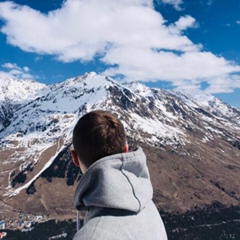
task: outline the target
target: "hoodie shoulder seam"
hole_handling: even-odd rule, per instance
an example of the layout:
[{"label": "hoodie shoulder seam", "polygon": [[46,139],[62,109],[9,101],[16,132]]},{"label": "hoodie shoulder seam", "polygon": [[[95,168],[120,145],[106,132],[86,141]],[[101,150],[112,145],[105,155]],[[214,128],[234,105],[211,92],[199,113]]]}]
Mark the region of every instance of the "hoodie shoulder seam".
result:
[{"label": "hoodie shoulder seam", "polygon": [[141,209],[141,203],[137,196],[136,197],[136,193],[135,193],[133,185],[128,177],[123,171],[123,167],[124,161],[122,161],[122,166],[121,164],[120,170],[123,175],[124,177],[125,175],[125,177],[129,183],[132,189],[132,191],[133,195],[138,202],[139,206],[138,213]]}]

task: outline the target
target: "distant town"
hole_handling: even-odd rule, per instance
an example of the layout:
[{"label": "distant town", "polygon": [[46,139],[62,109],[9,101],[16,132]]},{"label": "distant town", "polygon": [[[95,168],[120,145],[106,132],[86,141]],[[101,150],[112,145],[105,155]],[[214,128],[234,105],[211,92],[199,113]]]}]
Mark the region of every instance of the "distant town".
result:
[{"label": "distant town", "polygon": [[7,236],[7,232],[3,231],[6,230],[19,230],[23,232],[31,231],[34,229],[34,225],[37,223],[42,223],[49,220],[49,217],[44,215],[36,215],[21,213],[19,213],[18,216],[19,217],[0,220],[0,239],[2,239]]}]

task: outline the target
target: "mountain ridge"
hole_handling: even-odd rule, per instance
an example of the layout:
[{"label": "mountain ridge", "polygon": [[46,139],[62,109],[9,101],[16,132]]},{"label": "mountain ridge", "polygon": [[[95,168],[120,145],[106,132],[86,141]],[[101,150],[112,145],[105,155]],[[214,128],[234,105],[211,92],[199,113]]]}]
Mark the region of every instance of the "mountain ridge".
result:
[{"label": "mountain ridge", "polygon": [[[52,85],[37,84],[35,89],[34,82],[29,82],[31,87],[30,94],[19,95],[20,103],[13,96],[6,105],[6,98],[15,94],[9,94],[5,91],[6,97],[0,101],[0,162],[2,201],[6,204],[17,209],[19,199],[27,199],[25,206],[20,207],[23,211],[44,212],[56,216],[73,214],[72,205],[67,200],[73,193],[80,174],[71,162],[69,152],[72,130],[80,116],[93,109],[103,109],[111,111],[119,117],[123,123],[129,138],[129,142],[143,147],[147,155],[154,188],[154,200],[158,207],[170,211],[184,211],[197,206],[204,206],[216,200],[229,205],[238,205],[240,200],[239,181],[237,177],[240,172],[240,110],[223,103],[215,97],[203,95],[195,97],[182,93],[148,87],[139,83],[131,83],[121,84],[108,77],[101,76],[91,72],[79,77],[71,78],[59,83]],[[55,200],[55,193],[59,195],[62,204]],[[22,84],[24,90],[28,89],[26,85]],[[22,101],[21,96],[25,97]]]}]

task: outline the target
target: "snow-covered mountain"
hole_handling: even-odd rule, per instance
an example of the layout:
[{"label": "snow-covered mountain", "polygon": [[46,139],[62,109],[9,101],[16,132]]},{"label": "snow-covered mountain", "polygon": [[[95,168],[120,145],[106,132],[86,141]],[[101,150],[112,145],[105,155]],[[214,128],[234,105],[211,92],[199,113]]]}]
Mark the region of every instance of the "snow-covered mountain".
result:
[{"label": "snow-covered mountain", "polygon": [[[60,83],[52,85],[46,85],[31,81],[11,79],[0,79],[0,165],[1,197],[8,215],[14,209],[49,212],[54,215],[70,215],[72,206],[69,197],[73,193],[79,173],[70,162],[68,149],[71,143],[72,130],[80,116],[93,109],[103,109],[111,111],[117,114],[123,122],[129,137],[129,142],[138,144],[143,146],[148,156],[149,164],[155,191],[154,199],[158,206],[168,210],[185,210],[197,205],[202,206],[216,200],[220,201],[225,204],[237,204],[240,200],[240,183],[237,176],[240,172],[240,110],[224,103],[212,96],[204,95],[196,95],[192,96],[173,91],[149,88],[139,83],[120,84],[110,78],[98,75],[92,72],[80,77],[72,78]],[[19,199],[27,199],[25,206],[19,206]]]}]

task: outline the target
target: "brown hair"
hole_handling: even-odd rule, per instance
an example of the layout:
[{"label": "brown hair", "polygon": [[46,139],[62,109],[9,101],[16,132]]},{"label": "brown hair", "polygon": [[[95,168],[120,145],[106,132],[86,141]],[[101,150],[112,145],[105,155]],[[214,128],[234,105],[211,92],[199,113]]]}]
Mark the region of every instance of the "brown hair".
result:
[{"label": "brown hair", "polygon": [[107,111],[96,110],[86,114],[80,118],[75,127],[73,131],[73,147],[82,163],[87,167],[88,167],[100,158],[114,154],[120,153],[124,151],[124,147],[126,143],[126,136],[125,131],[123,125],[119,119],[114,115]]}]

